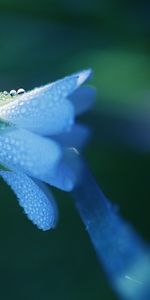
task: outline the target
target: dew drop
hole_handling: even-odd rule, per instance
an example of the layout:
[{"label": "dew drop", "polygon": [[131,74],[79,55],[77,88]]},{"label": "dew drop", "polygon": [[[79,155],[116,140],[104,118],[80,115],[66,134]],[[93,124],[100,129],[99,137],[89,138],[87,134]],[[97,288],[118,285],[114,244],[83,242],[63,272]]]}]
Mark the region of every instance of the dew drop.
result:
[{"label": "dew drop", "polygon": [[20,95],[26,92],[25,91],[23,88],[21,88],[17,90],[17,94]]},{"label": "dew drop", "polygon": [[24,114],[26,111],[26,110],[23,106],[20,110],[20,112]]},{"label": "dew drop", "polygon": [[5,91],[2,93],[6,96],[9,94],[7,93],[9,92]]},{"label": "dew drop", "polygon": [[9,94],[12,96],[15,96],[17,94],[16,90],[11,90]]}]

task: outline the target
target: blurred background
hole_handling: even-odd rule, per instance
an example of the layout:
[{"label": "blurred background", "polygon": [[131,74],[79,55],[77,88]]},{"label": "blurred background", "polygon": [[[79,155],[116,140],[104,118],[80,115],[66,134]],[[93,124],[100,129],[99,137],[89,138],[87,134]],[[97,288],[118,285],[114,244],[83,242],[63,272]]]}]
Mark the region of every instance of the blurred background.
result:
[{"label": "blurred background", "polygon": [[[93,133],[91,141],[83,153],[87,160],[97,181],[108,198],[118,206],[123,217],[128,220],[146,241],[150,241],[150,220],[149,216],[150,204],[150,186],[149,182],[150,158],[150,44],[149,36],[150,32],[150,4],[148,0],[131,1],[103,0],[48,0],[38,1],[0,0],[0,91],[21,88],[27,90],[55,80],[82,69],[90,67],[94,69],[94,76],[91,82],[97,89],[97,100],[94,109],[79,120],[86,123],[92,128]],[[27,220],[17,202],[15,197],[8,187],[1,181],[0,202],[0,299],[45,300],[71,300],[82,299],[91,300],[106,299],[113,300],[117,299],[110,287],[102,268],[98,263],[95,254],[83,225],[75,209],[69,194],[53,189],[57,198],[60,214],[59,222],[56,229],[45,233],[38,230]]]}]

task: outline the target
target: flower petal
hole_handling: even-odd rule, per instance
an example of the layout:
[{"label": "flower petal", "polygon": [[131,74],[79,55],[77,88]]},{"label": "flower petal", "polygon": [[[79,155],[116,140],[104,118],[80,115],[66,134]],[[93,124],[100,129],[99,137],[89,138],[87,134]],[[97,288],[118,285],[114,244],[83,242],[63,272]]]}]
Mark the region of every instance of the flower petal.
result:
[{"label": "flower petal", "polygon": [[0,162],[5,165],[10,169],[15,170],[21,170],[29,175],[38,179],[40,179],[49,183],[49,179],[53,174],[54,170],[59,162],[62,155],[61,150],[58,144],[53,140],[42,137],[23,129],[12,128],[6,129],[0,135]]},{"label": "flower petal", "polygon": [[62,159],[58,166],[55,170],[55,171],[49,180],[51,183],[51,185],[56,187],[64,191],[70,192],[71,191],[72,191],[75,185],[76,181],[76,175],[66,162]]},{"label": "flower petal", "polygon": [[92,87],[88,86],[83,86],[76,90],[69,98],[71,101],[73,105],[75,110],[75,114],[78,115],[79,115],[90,109],[93,106],[96,94],[96,89]]},{"label": "flower petal", "polygon": [[88,141],[88,139],[90,135],[90,129],[87,127],[81,124],[75,124],[69,132],[63,133],[55,137],[55,141],[59,142],[62,146],[69,147],[73,147],[78,149],[79,150],[83,148]]},{"label": "flower petal", "polygon": [[65,78],[39,88],[37,88],[20,96],[15,97],[14,101],[0,107],[0,117],[17,125],[42,135],[49,135],[58,134],[70,128],[74,121],[74,109],[72,103],[66,99],[75,90],[85,81],[86,81],[91,74],[91,70],[87,70],[72,75]]},{"label": "flower petal", "polygon": [[58,188],[68,192],[72,191],[75,187],[77,183],[80,178],[81,171],[82,165],[78,151],[75,148],[71,147],[72,148],[65,147],[63,150],[63,156],[59,163],[55,169],[53,175],[50,180],[51,181],[51,185],[53,185]]},{"label": "flower petal", "polygon": [[55,227],[57,219],[57,211],[52,194],[49,192],[48,198],[47,196],[40,188],[31,178],[20,172],[14,173],[15,172],[4,171],[0,171],[0,174],[7,183],[10,186],[17,196],[20,205],[24,210],[30,220],[40,229],[44,230],[44,231]]},{"label": "flower petal", "polygon": [[68,158],[65,151],[59,147],[59,145],[54,141],[50,139],[43,137],[39,136],[24,129],[11,128],[9,129],[5,129],[3,133],[0,134],[0,145],[1,149],[0,154],[0,162],[9,169],[15,171],[19,172],[23,172],[32,177],[40,180],[66,191],[70,191],[74,186],[76,177],[73,171],[70,167],[68,162]]}]

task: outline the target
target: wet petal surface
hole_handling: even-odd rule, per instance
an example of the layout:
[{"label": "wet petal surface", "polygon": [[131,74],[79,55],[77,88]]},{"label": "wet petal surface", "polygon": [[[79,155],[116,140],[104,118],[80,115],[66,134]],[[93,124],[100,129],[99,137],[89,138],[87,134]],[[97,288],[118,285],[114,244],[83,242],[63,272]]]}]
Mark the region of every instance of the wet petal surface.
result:
[{"label": "wet petal surface", "polygon": [[52,140],[42,137],[23,129],[13,128],[9,130],[5,130],[0,136],[0,149],[1,147],[0,156],[0,163],[4,164],[10,169],[17,170],[21,170],[31,176],[46,182],[51,174],[51,177],[62,155],[61,150],[58,144]]},{"label": "wet petal surface", "polygon": [[54,228],[57,220],[57,214],[56,205],[54,204],[54,200],[52,194],[49,192],[48,198],[47,196],[41,189],[31,178],[24,174],[20,172],[14,172],[0,171],[0,174],[2,177],[12,189],[16,195],[18,199],[20,205],[24,210],[30,220],[40,229],[44,230],[44,231],[49,229]]},{"label": "wet petal surface", "polygon": [[74,122],[74,109],[72,103],[66,99],[69,95],[73,93],[76,89],[88,79],[91,74],[91,70],[87,70],[72,75],[65,78],[39,88],[37,88],[20,96],[15,97],[15,100],[10,102],[7,104],[0,107],[0,117],[17,125],[42,135],[49,135],[58,134],[66,130],[69,130]]}]

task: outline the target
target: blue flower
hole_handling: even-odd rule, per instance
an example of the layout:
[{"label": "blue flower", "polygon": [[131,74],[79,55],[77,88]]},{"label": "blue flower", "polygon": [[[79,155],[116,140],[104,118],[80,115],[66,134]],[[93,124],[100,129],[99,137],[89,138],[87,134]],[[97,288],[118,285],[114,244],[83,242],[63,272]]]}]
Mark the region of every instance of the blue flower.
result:
[{"label": "blue flower", "polygon": [[51,185],[66,191],[71,191],[74,187],[76,180],[76,175],[70,167],[67,160],[68,147],[82,147],[88,134],[87,128],[82,125],[75,123],[75,117],[89,108],[93,102],[95,92],[93,88],[89,87],[81,86],[91,75],[91,70],[85,70],[39,88],[36,88],[26,93],[11,96],[6,93],[1,95],[0,116],[1,120],[0,125],[0,163],[8,169],[0,170],[0,174],[16,194],[20,204],[23,208],[29,219],[41,229],[47,230],[55,226],[57,219],[57,210],[55,202],[52,195],[46,185],[47,184]]}]

